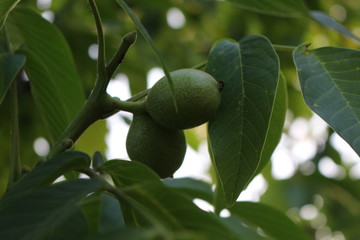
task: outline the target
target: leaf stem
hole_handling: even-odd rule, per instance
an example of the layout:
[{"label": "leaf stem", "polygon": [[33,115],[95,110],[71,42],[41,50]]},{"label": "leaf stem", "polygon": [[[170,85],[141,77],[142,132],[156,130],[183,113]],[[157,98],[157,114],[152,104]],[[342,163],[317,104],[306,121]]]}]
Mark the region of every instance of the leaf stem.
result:
[{"label": "leaf stem", "polygon": [[[122,101],[116,98],[112,98],[108,100],[112,102],[108,103],[113,105],[112,108],[116,111],[115,113],[119,111],[125,111],[130,112],[134,114],[137,114],[146,112],[145,101],[138,102],[132,101]],[[104,116],[105,118],[109,116]]]},{"label": "leaf stem", "polygon": [[284,45],[272,44],[273,48],[277,51],[292,52],[297,48],[293,46]]},{"label": "leaf stem", "polygon": [[48,154],[48,158],[52,157],[59,153],[70,149],[77,140],[86,129],[94,123],[100,119],[104,119],[120,111],[126,111],[134,113],[138,113],[145,112],[145,103],[141,102],[121,101],[106,94],[99,96],[91,95],[82,108],[74,120],[70,124],[50,150],[50,153]]},{"label": "leaf stem", "polygon": [[147,89],[143,91],[136,94],[127,100],[128,101],[136,102],[137,101],[142,99],[147,96],[149,92],[152,89]]},{"label": "leaf stem", "polygon": [[90,95],[80,111],[73,121],[69,125],[52,147],[47,157],[52,157],[59,153],[71,148],[84,131],[96,121],[110,116],[121,110],[136,113],[145,111],[145,105],[141,102],[123,101],[113,98],[106,93],[106,89],[111,78],[117,67],[123,60],[127,52],[136,39],[136,32],[131,32],[125,36],[119,48],[111,60],[108,66],[106,66],[104,48],[105,50],[104,36],[100,16],[96,5],[95,0],[89,0],[90,5],[94,15],[98,36],[99,51],[98,62],[98,73],[95,85]]},{"label": "leaf stem", "polygon": [[137,33],[136,31],[132,31],[124,36],[123,39],[123,40],[120,46],[109,63],[106,67],[106,70],[108,78],[109,79],[113,76],[115,72],[118,67],[122,62],[124,58],[126,53],[132,44],[136,41]]},{"label": "leaf stem", "polygon": [[98,46],[98,58],[97,63],[98,73],[99,77],[98,80],[103,79],[107,79],[106,63],[105,56],[105,46],[104,35],[103,31],[102,24],[99,12],[95,2],[95,0],[89,0],[90,6],[91,7],[96,25],[97,30]]}]

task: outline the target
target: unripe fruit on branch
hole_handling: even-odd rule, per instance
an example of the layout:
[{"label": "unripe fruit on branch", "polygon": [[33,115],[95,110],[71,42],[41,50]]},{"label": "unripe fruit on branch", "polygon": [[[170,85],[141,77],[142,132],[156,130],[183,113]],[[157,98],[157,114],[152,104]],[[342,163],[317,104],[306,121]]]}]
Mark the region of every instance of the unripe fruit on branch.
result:
[{"label": "unripe fruit on branch", "polygon": [[220,103],[220,85],[212,76],[205,72],[194,69],[181,69],[170,73],[173,81],[174,88],[178,111],[177,113],[175,107],[172,97],[170,86],[166,77],[161,78],[158,82],[156,82],[150,91],[146,99],[146,108],[151,117],[157,122],[163,126],[173,129],[186,129],[198,126],[210,120],[215,115]]},{"label": "unripe fruit on branch", "polygon": [[126,141],[126,146],[127,152],[131,160],[141,162],[153,169],[161,178],[171,177],[174,173],[182,164],[186,150],[186,142],[184,133],[180,130],[169,129],[162,126],[157,123],[147,114],[134,115],[133,121],[130,126]]}]

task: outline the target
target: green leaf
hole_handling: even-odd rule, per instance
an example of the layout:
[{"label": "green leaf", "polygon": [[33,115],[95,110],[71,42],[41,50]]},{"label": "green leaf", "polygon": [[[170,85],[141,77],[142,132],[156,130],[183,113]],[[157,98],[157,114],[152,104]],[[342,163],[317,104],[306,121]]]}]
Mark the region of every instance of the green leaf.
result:
[{"label": "green leaf", "polygon": [[[215,176],[216,178],[216,184],[214,196],[214,209],[216,214],[219,215],[223,209],[227,208],[226,203],[226,198],[225,200],[226,195],[225,195],[223,187],[219,179],[219,176]],[[209,149],[210,155],[213,155],[210,148]]]},{"label": "green leaf", "polygon": [[6,202],[0,201],[0,239],[32,239],[37,240],[48,235],[50,230],[53,231],[55,227],[60,225],[66,218],[68,216],[73,213],[77,204],[87,195],[102,188],[102,183],[95,179],[76,179],[78,180],[69,181],[62,183],[44,187],[32,192],[29,192],[22,197],[10,202]]},{"label": "green leaf", "polygon": [[259,235],[256,228],[252,228],[248,226],[245,226],[243,222],[238,218],[231,216],[230,217],[224,218],[222,220],[226,225],[227,227],[237,234],[238,237],[239,235],[239,239],[248,240],[265,240],[265,238]]},{"label": "green leaf", "polygon": [[48,235],[45,239],[58,240],[79,239],[81,239],[88,234],[88,227],[87,220],[82,212],[79,208],[75,208],[73,212],[67,216],[65,220],[63,220],[61,224],[57,226],[54,226],[54,229],[50,230]]},{"label": "green leaf", "polygon": [[150,182],[160,183],[160,180],[157,174],[150,169],[150,168],[139,162],[120,160],[109,160],[99,167],[100,170],[105,172],[109,174],[112,178],[116,186],[128,186],[139,183]]},{"label": "green leaf", "polygon": [[66,116],[66,109],[64,104],[57,89],[52,76],[51,71],[43,61],[33,52],[29,50],[24,49],[19,52],[27,56],[27,61],[24,68],[31,82],[31,88],[32,94],[44,121],[44,125],[48,132],[48,140],[52,143],[61,135],[69,122]]},{"label": "green leaf", "polygon": [[93,154],[93,158],[92,165],[94,169],[97,169],[104,164],[107,160],[99,151],[97,151]]},{"label": "green leaf", "polygon": [[326,47],[317,49],[309,50],[306,45],[300,45],[293,53],[294,62],[297,68],[298,76],[300,80],[303,96],[306,103],[309,107],[312,110],[328,123],[355,151],[360,156],[360,84],[359,80],[360,72],[360,51],[349,49],[330,47]]},{"label": "green leaf", "polygon": [[113,231],[120,227],[124,226],[124,218],[123,220],[121,209],[118,200],[107,194],[103,193],[100,197],[100,204],[99,225],[99,232],[108,232]]},{"label": "green leaf", "polygon": [[42,163],[36,167],[28,173],[12,186],[8,192],[3,197],[2,201],[7,201],[11,202],[19,198],[40,187],[51,183],[65,172],[73,169],[89,167],[90,163],[90,159],[87,155],[80,152],[65,152],[54,157]]},{"label": "green leaf", "polygon": [[282,73],[280,76],[278,87],[276,93],[274,105],[270,121],[269,130],[266,137],[266,141],[263,149],[260,162],[255,175],[261,172],[266,165],[270,160],[271,156],[279,142],[283,131],[283,126],[284,126],[287,108],[287,94],[286,81]]},{"label": "green leaf", "polygon": [[205,182],[191,178],[179,178],[173,179],[167,178],[169,179],[163,179],[163,183],[167,186],[192,199],[199,198],[206,201],[210,203],[213,203],[214,199],[214,194],[209,184]]},{"label": "green leaf", "polygon": [[262,36],[253,35],[243,38],[239,43],[226,40],[218,42],[213,48],[208,59],[206,71],[212,75],[219,81],[224,81],[224,87],[221,93],[221,103],[217,115],[210,121],[208,126],[209,146],[215,168],[224,190],[227,206],[233,205],[242,191],[253,177],[259,165],[268,132],[275,99],[279,76],[279,60],[269,40]]},{"label": "green leaf", "polygon": [[87,221],[87,222],[89,233],[90,236],[99,232],[99,226],[100,207],[101,201],[100,201],[102,193],[98,192],[97,193],[91,194],[84,198],[79,205],[79,207],[84,215]]},{"label": "green leaf", "polygon": [[232,216],[237,217],[245,221],[245,223],[259,227],[269,236],[275,239],[280,240],[304,240],[309,239],[307,235],[292,221],[283,213],[269,206],[260,203],[250,202],[238,202],[230,209]]},{"label": "green leaf", "polygon": [[20,71],[24,65],[27,58],[23,55],[17,54],[5,54],[0,56],[0,104],[1,104],[11,84]]},{"label": "green leaf", "polygon": [[325,13],[320,11],[310,11],[309,14],[310,17],[317,22],[322,25],[326,27],[334,30],[342,34],[359,42],[360,40],[360,38],[355,35],[350,31],[340,24],[334,19]]},{"label": "green leaf", "polygon": [[151,235],[144,230],[142,230],[130,227],[120,227],[116,229],[105,233],[98,233],[87,238],[89,240],[130,240],[128,239],[135,240],[146,240],[159,239],[155,237],[150,237]]},{"label": "green leaf", "polygon": [[[125,193],[138,203],[142,207],[147,210],[146,213],[156,217],[164,224],[174,231],[174,234],[177,235],[184,231],[199,234],[206,239],[234,239],[233,233],[226,228],[215,214],[203,211],[196,206],[191,200],[180,194],[166,187],[162,184],[146,183],[134,185],[129,188],[125,189]],[[200,238],[192,238],[196,240]]]},{"label": "green leaf", "polygon": [[[151,183],[162,186],[163,185],[157,174],[148,167],[141,163],[137,162],[121,160],[111,160],[106,162],[99,167],[99,170],[104,172],[110,175],[113,181],[116,186],[122,189],[131,188],[140,184],[147,183]],[[133,203],[133,201],[126,198],[126,200],[121,201],[121,205],[123,217],[126,225],[132,225],[137,226],[141,225],[138,218],[137,213],[141,212],[140,217],[145,223],[149,223],[151,220],[151,225],[168,232],[165,226],[156,219],[150,214],[149,216],[146,209],[139,207],[137,203]],[[135,208],[133,210],[132,206],[135,204]],[[149,217],[141,218],[145,215]]]},{"label": "green leaf", "polygon": [[[42,99],[42,102],[61,102],[65,108],[57,114],[59,119],[66,119],[65,124],[57,126],[63,130],[66,126],[75,116],[83,105],[85,97],[80,78],[76,70],[74,61],[71,54],[70,49],[60,31],[52,24],[43,18],[37,13],[27,8],[18,7],[11,13],[12,27],[17,29],[18,37],[22,38],[24,48],[28,50],[29,56],[27,56],[29,61],[33,59],[32,63],[36,62],[38,66],[43,65],[43,69],[47,71],[41,76],[38,71],[35,75],[30,73],[30,83],[42,87],[42,91],[38,89],[35,93],[37,99]],[[53,122],[46,122],[49,126],[53,127]],[[45,108],[39,103],[40,107],[47,111],[50,109]],[[54,109],[58,110],[57,108],[61,109],[56,105],[52,105]],[[37,71],[28,67],[27,70]],[[44,91],[51,91],[47,94],[44,94]],[[53,136],[54,139],[59,136]],[[51,99],[56,97],[56,100]],[[47,112],[43,114],[47,115]]]},{"label": "green leaf", "polygon": [[283,17],[296,17],[300,16],[307,15],[308,10],[303,0],[278,0],[274,1],[264,0],[255,0],[257,1],[249,0],[225,0],[243,9],[252,11],[260,13],[278,16]]},{"label": "green leaf", "polygon": [[16,6],[20,1],[21,0],[0,0],[0,31],[4,25],[7,18],[9,14]]}]

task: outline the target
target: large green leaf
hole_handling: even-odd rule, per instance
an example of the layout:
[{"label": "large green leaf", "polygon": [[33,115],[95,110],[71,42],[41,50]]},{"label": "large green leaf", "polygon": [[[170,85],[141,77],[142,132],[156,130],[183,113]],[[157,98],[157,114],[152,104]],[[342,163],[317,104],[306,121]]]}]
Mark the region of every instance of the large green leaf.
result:
[{"label": "large green leaf", "polygon": [[78,180],[68,181],[63,183],[47,186],[26,194],[20,198],[10,202],[6,202],[0,201],[0,239],[32,239],[36,240],[46,236],[64,221],[71,214],[76,210],[76,205],[87,195],[102,188],[102,184],[99,180],[93,179],[76,179]]},{"label": "large green leaf", "polygon": [[309,239],[307,235],[292,221],[283,213],[269,206],[260,203],[250,202],[238,202],[230,209],[232,216],[237,217],[243,220],[248,224],[259,227],[269,236],[277,240],[304,240]]},{"label": "large green leaf", "polygon": [[23,55],[17,54],[5,54],[0,56],[0,104],[1,104],[11,84],[24,65],[27,58]]},{"label": "large green leaf", "polygon": [[13,10],[20,1],[21,0],[0,0],[0,30],[1,30],[5,23],[6,19],[11,11]]},{"label": "large green leaf", "polygon": [[299,16],[306,15],[308,10],[303,0],[278,0],[274,1],[264,0],[255,0],[257,1],[249,0],[225,0],[230,2],[239,7],[244,9],[261,13],[267,14],[284,17],[295,17]]},{"label": "large green leaf", "polygon": [[348,142],[353,149],[360,155],[360,60],[360,51],[349,49],[330,47],[326,47],[312,50],[308,49],[306,45],[300,45],[293,53],[294,61],[296,65],[299,78],[304,99],[307,105],[330,125],[344,140]]},{"label": "large green leaf", "polygon": [[80,152],[66,152],[56,156],[53,158],[46,161],[36,167],[30,172],[23,177],[11,187],[9,191],[3,196],[2,202],[6,201],[11,202],[15,200],[44,185],[51,183],[65,172],[73,169],[89,167],[90,163],[90,159],[87,155]]},{"label": "large green leaf", "polygon": [[66,108],[62,100],[55,84],[52,76],[51,71],[43,61],[33,52],[29,50],[24,49],[18,52],[26,55],[27,61],[24,68],[28,76],[31,81],[31,88],[32,94],[40,112],[44,122],[45,127],[48,132],[48,140],[52,143],[60,136],[66,127],[69,121],[68,121],[66,112]]},{"label": "large green leaf", "polygon": [[278,58],[269,40],[262,36],[246,36],[239,42],[231,42],[227,40],[218,42],[213,48],[208,59],[208,64],[206,70],[218,80],[224,82],[224,87],[221,93],[221,103],[217,115],[210,121],[208,126],[209,146],[217,173],[224,190],[227,206],[233,205],[241,192],[253,177],[258,167],[269,129],[270,120],[272,115],[279,76],[279,63]]},{"label": "large green leaf", "polygon": [[[36,62],[38,67],[40,65],[45,72],[42,76],[37,69],[27,66],[25,70],[29,71],[30,83],[38,88],[42,87],[34,92],[36,99],[40,99],[44,102],[51,102],[45,106],[37,101],[37,103],[43,111],[43,115],[52,114],[57,114],[58,119],[65,119],[67,122],[57,125],[47,118],[47,126],[54,127],[65,130],[66,124],[70,122],[78,112],[83,104],[85,98],[80,78],[76,71],[75,65],[68,45],[65,39],[57,28],[52,24],[44,19],[37,13],[29,9],[19,7],[10,13],[11,18],[12,28],[16,28],[18,36],[9,35],[11,37],[22,38],[24,48],[29,51],[25,51],[30,62]],[[62,102],[63,108],[56,105],[50,104],[51,103]],[[55,109],[50,113],[48,113],[50,105]],[[57,139],[58,135],[52,137]],[[45,95],[44,91],[49,91]]]},{"label": "large green leaf", "polygon": [[285,120],[287,108],[287,92],[286,81],[282,73],[279,82],[278,87],[275,98],[274,107],[272,113],[268,132],[266,137],[266,141],[262,153],[261,158],[256,174],[261,172],[266,165],[270,160],[271,156],[279,142],[280,141]]}]

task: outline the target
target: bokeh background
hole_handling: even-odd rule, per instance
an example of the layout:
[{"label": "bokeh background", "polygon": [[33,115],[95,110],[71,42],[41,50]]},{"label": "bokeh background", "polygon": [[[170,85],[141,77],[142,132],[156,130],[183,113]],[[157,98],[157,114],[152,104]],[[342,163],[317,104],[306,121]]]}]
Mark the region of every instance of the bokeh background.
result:
[{"label": "bokeh background", "polygon": [[[282,138],[268,165],[261,174],[257,176],[244,192],[240,195],[239,200],[261,201],[284,212],[300,225],[316,240],[360,240],[360,159],[349,146],[304,104],[291,53],[278,51],[281,63],[281,69],[286,78],[288,94],[288,110]],[[304,17],[286,18],[264,15],[240,9],[225,1],[197,0],[128,0],[127,2],[148,30],[170,70],[192,67],[204,62],[213,44],[220,39],[229,38],[237,40],[249,34],[262,34],[269,38],[272,43],[291,46],[296,46],[305,42],[311,42],[313,48],[332,46],[359,49],[359,44]],[[89,94],[96,78],[96,62],[97,56],[96,29],[87,1],[59,0],[23,0],[21,4],[30,5],[61,30],[70,46],[87,95]],[[132,47],[108,88],[108,93],[124,100],[141,91],[152,86],[163,74],[158,62],[152,51],[139,34],[136,44]],[[21,157],[26,169],[31,169],[39,159],[47,154],[49,146],[43,124],[33,100],[29,83],[24,74],[19,87],[21,150]],[[100,151],[109,159],[128,159],[125,148],[125,139],[132,116],[123,111],[106,120],[98,122],[88,129],[78,142],[75,148],[91,155],[96,151]],[[174,177],[192,177],[213,183],[213,172],[207,150],[206,135],[206,125],[186,131],[188,147],[184,164]],[[135,29],[135,26],[114,0],[97,1],[106,36],[106,53],[109,58],[121,42],[121,36]],[[323,11],[331,16],[355,34],[360,36],[360,0],[306,0],[310,9]],[[5,192],[8,172],[9,147],[9,109],[7,96],[0,108],[0,196]],[[202,208],[211,211],[213,207],[202,202],[197,202]]]}]

